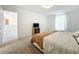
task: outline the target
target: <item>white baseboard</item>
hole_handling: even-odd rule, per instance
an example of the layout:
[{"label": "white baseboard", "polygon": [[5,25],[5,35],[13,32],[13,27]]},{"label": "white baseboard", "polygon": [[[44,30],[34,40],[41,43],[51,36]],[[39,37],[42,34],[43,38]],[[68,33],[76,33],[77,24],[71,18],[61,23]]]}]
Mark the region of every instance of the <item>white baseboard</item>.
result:
[{"label": "white baseboard", "polygon": [[29,36],[18,37],[18,39],[24,39],[22,38],[32,37],[32,35],[27,35]]}]

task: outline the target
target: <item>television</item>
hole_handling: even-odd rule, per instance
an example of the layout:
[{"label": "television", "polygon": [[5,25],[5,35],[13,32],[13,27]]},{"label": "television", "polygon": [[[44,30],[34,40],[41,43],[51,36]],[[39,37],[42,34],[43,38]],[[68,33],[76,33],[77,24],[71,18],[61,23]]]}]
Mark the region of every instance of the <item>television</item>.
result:
[{"label": "television", "polygon": [[33,27],[39,27],[39,23],[33,23]]}]

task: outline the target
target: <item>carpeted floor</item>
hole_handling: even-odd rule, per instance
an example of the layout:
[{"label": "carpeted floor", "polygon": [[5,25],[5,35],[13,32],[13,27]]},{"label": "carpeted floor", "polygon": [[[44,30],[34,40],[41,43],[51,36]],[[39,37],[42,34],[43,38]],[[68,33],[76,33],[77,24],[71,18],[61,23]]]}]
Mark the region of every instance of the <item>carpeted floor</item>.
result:
[{"label": "carpeted floor", "polygon": [[28,38],[24,38],[17,40],[15,40],[13,41],[2,45],[2,47],[0,47],[0,53],[3,54],[43,54],[41,52],[30,43],[31,37],[26,37]]}]

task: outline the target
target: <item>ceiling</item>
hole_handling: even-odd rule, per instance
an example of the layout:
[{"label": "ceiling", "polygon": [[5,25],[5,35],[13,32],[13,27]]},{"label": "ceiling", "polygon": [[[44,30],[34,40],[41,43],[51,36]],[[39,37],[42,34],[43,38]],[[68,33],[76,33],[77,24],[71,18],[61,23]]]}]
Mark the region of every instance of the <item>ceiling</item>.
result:
[{"label": "ceiling", "polygon": [[6,8],[19,8],[25,10],[27,10],[39,13],[47,15],[50,15],[60,13],[67,12],[73,10],[78,9],[79,7],[78,5],[55,5],[52,7],[48,9],[42,8],[41,5],[5,5],[1,6],[5,9]]}]

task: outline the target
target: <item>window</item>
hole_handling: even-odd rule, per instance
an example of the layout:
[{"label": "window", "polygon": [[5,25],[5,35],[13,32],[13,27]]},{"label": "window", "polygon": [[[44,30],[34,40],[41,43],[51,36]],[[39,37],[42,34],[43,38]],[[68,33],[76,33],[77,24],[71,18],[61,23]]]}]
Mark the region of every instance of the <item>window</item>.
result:
[{"label": "window", "polygon": [[66,30],[66,16],[63,14],[59,14],[61,15],[56,15],[55,22],[55,30]]}]

